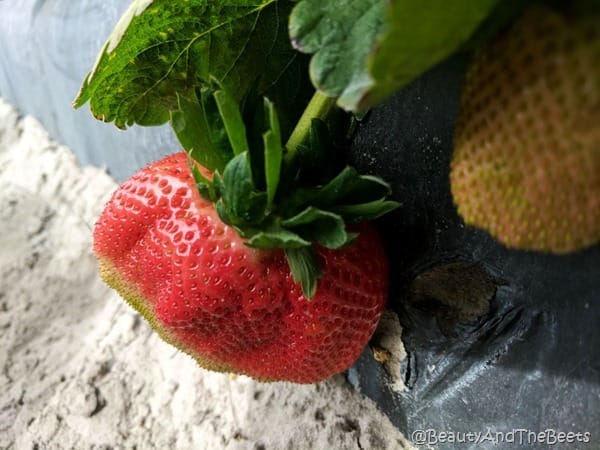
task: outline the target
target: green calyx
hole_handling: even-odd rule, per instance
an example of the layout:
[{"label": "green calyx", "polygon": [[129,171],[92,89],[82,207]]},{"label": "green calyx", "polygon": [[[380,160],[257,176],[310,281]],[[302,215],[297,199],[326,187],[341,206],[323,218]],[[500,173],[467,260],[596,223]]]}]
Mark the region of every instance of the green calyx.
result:
[{"label": "green calyx", "polygon": [[224,89],[214,81],[211,86],[196,90],[196,98],[190,99],[179,98],[179,110],[172,112],[171,119],[173,128],[191,158],[213,172],[212,181],[203,176],[197,166],[190,160],[190,166],[199,192],[207,200],[213,202],[221,219],[234,228],[250,247],[265,249],[284,249],[294,279],[300,283],[306,298],[314,296],[321,271],[314,244],[333,249],[339,249],[351,244],[358,234],[347,231],[347,225],[372,220],[397,207],[397,203],[386,199],[390,192],[389,185],[377,177],[361,175],[352,168],[346,167],[334,176],[326,172],[331,144],[328,127],[322,119],[328,116],[335,101],[317,93],[284,147],[278,117],[273,103],[265,98],[246,101],[243,112]]}]

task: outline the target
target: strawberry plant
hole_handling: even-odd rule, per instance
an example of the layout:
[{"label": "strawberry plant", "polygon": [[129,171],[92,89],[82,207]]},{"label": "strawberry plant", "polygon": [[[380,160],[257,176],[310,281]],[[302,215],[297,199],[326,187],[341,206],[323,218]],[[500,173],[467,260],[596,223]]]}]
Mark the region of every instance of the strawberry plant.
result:
[{"label": "strawberry plant", "polygon": [[[355,123],[375,105],[453,53],[481,47],[524,8],[526,1],[504,2],[497,0],[438,2],[363,0],[315,1],[311,0],[207,1],[135,0],[120,20],[98,56],[74,103],[77,108],[89,101],[93,115],[122,129],[135,124],[149,126],[170,123],[184,150],[142,169],[115,192],[94,230],[94,248],[103,278],[140,312],[166,341],[187,352],[206,368],[247,374],[259,379],[315,382],[344,370],[355,361],[374,330],[386,300],[388,277],[384,247],[370,222],[400,205],[389,199],[390,185],[376,176],[361,174],[344,163],[344,147]],[[595,172],[584,195],[599,196]],[[596,221],[586,233],[585,245],[598,239]],[[583,150],[593,162],[598,162],[597,144]],[[584,36],[596,45],[598,35],[591,31]],[[464,188],[455,197],[463,211]],[[472,222],[496,232],[485,220]],[[463,158],[459,145],[455,165]],[[596,65],[589,76],[597,76]]]}]

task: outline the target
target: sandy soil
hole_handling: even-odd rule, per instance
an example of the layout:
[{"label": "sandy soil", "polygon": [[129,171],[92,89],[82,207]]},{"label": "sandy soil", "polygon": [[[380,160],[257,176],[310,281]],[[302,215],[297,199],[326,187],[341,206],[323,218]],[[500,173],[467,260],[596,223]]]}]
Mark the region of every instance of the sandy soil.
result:
[{"label": "sandy soil", "polygon": [[0,448],[14,449],[264,449],[410,449],[404,437],[370,401],[359,394],[340,376],[316,385],[303,386],[284,383],[261,384],[250,379],[207,372],[197,367],[190,358],[161,341],[132,309],[98,279],[91,249],[91,227],[115,184],[100,168],[80,168],[71,151],[51,141],[39,123],[31,117],[20,118],[10,106],[0,100],[0,393]]}]

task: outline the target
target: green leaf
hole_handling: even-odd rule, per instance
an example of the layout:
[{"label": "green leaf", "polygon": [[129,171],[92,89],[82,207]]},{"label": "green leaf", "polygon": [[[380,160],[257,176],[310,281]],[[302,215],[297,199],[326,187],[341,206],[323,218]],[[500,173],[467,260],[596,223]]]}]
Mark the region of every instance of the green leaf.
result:
[{"label": "green leaf", "polygon": [[[92,112],[98,118],[124,128],[135,123],[143,125],[159,125],[170,119],[170,111],[178,108],[176,94],[191,98],[194,88],[208,84],[213,76],[236,101],[241,101],[250,89],[282,99],[281,90],[293,91],[303,83],[298,74],[304,72],[305,62],[292,50],[287,33],[287,18],[294,3],[288,0],[223,0],[217,1],[195,0],[178,1],[164,0],[134,0],[103,47],[92,70],[87,76],[74,103],[78,108],[89,100]],[[291,110],[296,114],[297,105],[287,105],[279,100],[282,115]]]},{"label": "green leaf", "polygon": [[321,210],[313,207],[309,207],[295,216],[282,221],[281,225],[286,228],[290,229],[309,242],[316,242],[328,248],[340,248],[347,244],[350,238],[345,229],[345,223],[341,216],[330,212]]},{"label": "green leaf", "polygon": [[206,201],[215,202],[217,199],[217,195],[213,183],[202,174],[194,160],[188,152],[188,166],[189,166],[195,182],[197,188],[200,194]]},{"label": "green leaf", "polygon": [[373,83],[367,71],[367,58],[374,44],[383,31],[384,23],[384,0],[301,0],[292,11],[289,28],[293,45],[302,52],[314,54],[310,64],[310,76],[316,87],[331,97],[339,97],[337,104],[346,109],[354,110],[365,92]]},{"label": "green leaf", "polygon": [[424,2],[420,0],[334,0],[325,2],[320,0],[301,0],[294,9],[290,18],[290,33],[294,46],[304,52],[314,54],[310,64],[311,78],[316,87],[331,96],[339,96],[338,105],[344,109],[361,112],[376,104],[457,50],[469,37],[494,8],[499,0],[459,0],[449,1],[441,0]]},{"label": "green leaf", "polygon": [[268,209],[271,209],[279,185],[283,153],[279,123],[277,113],[272,103],[265,99],[265,112],[270,129],[263,134],[264,152],[265,178],[267,193]]},{"label": "green leaf", "polygon": [[359,204],[343,205],[332,207],[331,211],[340,215],[344,218],[345,222],[349,224],[354,223],[367,222],[376,219],[400,206],[398,202],[386,200],[383,198],[371,202]]},{"label": "green leaf", "polygon": [[256,225],[263,221],[266,215],[266,210],[267,198],[266,193],[257,191],[254,185],[248,152],[244,152],[231,160],[226,167],[221,180],[215,184],[217,185],[221,196],[221,200],[227,212],[224,218],[227,222],[237,226],[248,224]]},{"label": "green leaf", "polygon": [[280,248],[281,249],[288,249],[306,247],[311,245],[310,241],[307,241],[303,239],[297,234],[291,231],[279,228],[280,229],[269,231],[270,230],[258,232],[251,237],[247,243],[248,246],[257,248],[270,249]]},{"label": "green leaf", "polygon": [[[346,167],[337,175],[323,186],[318,186],[303,188],[297,187],[287,194],[285,201],[281,202],[279,210],[282,216],[288,218],[297,214],[310,206],[337,214],[341,211],[349,215],[344,220],[354,217],[369,217],[376,218],[382,214],[371,212],[363,212],[364,207],[379,209],[374,205],[381,205],[382,210],[389,211],[398,206],[395,202],[383,203],[391,192],[389,184],[377,177],[369,175],[360,175],[353,167]],[[357,206],[356,210],[350,207]],[[358,220],[350,220],[354,223]]]},{"label": "green leaf", "polygon": [[316,291],[318,279],[322,276],[322,271],[318,260],[318,256],[313,246],[294,249],[286,249],[285,252],[291,272],[295,281],[300,283],[304,294],[307,299],[312,299]]},{"label": "green leaf", "polygon": [[[178,95],[178,109],[171,112],[171,125],[180,143],[190,156],[210,171],[223,170],[227,162],[232,158],[233,154],[213,98],[202,92],[202,106],[197,100],[191,101]],[[213,111],[211,114],[210,101],[213,105]]]},{"label": "green leaf", "polygon": [[214,96],[228,139],[233,150],[234,155],[239,155],[244,152],[248,151],[248,144],[246,136],[246,130],[238,104],[224,89],[215,91]]},{"label": "green leaf", "polygon": [[369,69],[372,79],[372,84],[357,104],[358,109],[364,109],[374,105],[411,81],[425,71],[443,60],[465,43],[478,27],[490,14],[500,0],[462,0],[444,1],[396,0],[390,2],[388,6],[386,31],[369,60]]},{"label": "green leaf", "polygon": [[[225,164],[234,156],[234,154],[221,112],[218,106],[215,94],[218,88],[210,87],[203,87],[195,91],[200,93],[199,97],[203,115],[207,126],[208,138],[214,147],[218,149]],[[224,166],[217,169],[221,171],[224,169]]]},{"label": "green leaf", "polygon": [[319,190],[318,196],[315,200],[316,204],[321,205],[331,205],[349,203],[358,203],[365,202],[385,197],[391,193],[389,185],[384,181],[377,177],[366,175],[360,175],[353,167],[347,167],[341,172],[326,185]]}]

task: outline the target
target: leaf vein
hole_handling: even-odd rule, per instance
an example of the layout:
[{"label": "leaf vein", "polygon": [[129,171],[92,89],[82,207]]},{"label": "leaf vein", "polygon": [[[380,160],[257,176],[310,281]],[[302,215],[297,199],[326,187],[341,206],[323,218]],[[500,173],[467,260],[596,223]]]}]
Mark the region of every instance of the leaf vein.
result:
[{"label": "leaf vein", "polygon": [[[144,98],[148,95],[170,76],[175,66],[185,54],[189,52],[191,47],[200,39],[207,35],[211,36],[213,32],[225,26],[230,25],[235,21],[252,15],[253,14],[257,13],[257,17],[262,10],[278,0],[272,0],[257,6],[244,14],[228,20],[224,21],[193,37],[190,41],[176,57],[163,76],[156,80],[153,84],[140,94],[138,96],[130,109],[132,109]],[[254,26],[256,25],[256,20]]]}]

